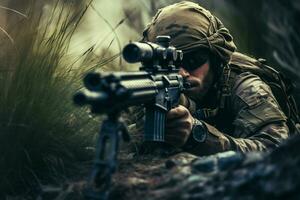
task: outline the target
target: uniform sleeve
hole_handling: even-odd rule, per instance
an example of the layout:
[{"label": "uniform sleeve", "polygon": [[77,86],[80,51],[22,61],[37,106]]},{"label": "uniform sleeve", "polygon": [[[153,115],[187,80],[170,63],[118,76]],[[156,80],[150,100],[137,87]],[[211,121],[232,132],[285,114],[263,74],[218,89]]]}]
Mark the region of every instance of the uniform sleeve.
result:
[{"label": "uniform sleeve", "polygon": [[232,90],[232,95],[229,103],[235,118],[233,123],[234,127],[234,132],[225,134],[209,124],[204,122],[207,128],[208,132],[206,140],[202,143],[198,143],[192,148],[188,149],[189,152],[199,155],[206,155],[228,150],[232,150],[241,152],[258,151],[265,151],[271,148],[277,147],[282,141],[288,137],[289,130],[286,124],[286,116],[282,111],[271,91],[270,87],[257,76],[247,72],[248,73],[243,73],[236,77],[235,83]]}]

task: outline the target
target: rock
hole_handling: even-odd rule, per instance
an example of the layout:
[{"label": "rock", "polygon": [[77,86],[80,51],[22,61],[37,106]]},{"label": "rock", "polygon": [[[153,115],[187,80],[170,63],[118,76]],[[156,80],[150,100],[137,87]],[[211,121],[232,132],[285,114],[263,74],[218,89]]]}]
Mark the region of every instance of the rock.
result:
[{"label": "rock", "polygon": [[231,151],[226,152],[217,154],[218,165],[218,169],[221,170],[227,170],[231,168],[234,168],[241,164],[244,160],[244,158],[243,154]]},{"label": "rock", "polygon": [[181,163],[175,160],[167,160],[165,163],[165,165],[166,169],[170,169],[174,168],[174,167],[179,165]]},{"label": "rock", "polygon": [[228,152],[224,152],[213,155],[212,156],[204,157],[197,159],[193,164],[193,169],[199,172],[206,173],[216,172],[220,170],[226,170],[230,168],[233,168],[239,165],[243,162],[244,158],[244,157],[241,153],[237,153],[233,151],[226,151]]},{"label": "rock", "polygon": [[244,155],[244,159],[243,163],[244,165],[248,165],[253,163],[257,163],[261,161],[262,161],[262,160],[265,156],[266,155],[260,152],[250,152]]},{"label": "rock", "polygon": [[217,157],[215,156],[211,156],[204,158],[200,158],[193,163],[192,166],[193,171],[196,172],[208,173],[215,172],[217,169]]},{"label": "rock", "polygon": [[191,175],[185,182],[185,184],[196,183],[203,182],[208,180],[207,176],[199,175]]},{"label": "rock", "polygon": [[198,157],[191,154],[184,152],[180,152],[182,153],[179,153],[175,155],[170,157],[165,163],[166,168],[168,169],[172,169],[173,167],[187,164],[192,163],[190,162],[194,160]]}]

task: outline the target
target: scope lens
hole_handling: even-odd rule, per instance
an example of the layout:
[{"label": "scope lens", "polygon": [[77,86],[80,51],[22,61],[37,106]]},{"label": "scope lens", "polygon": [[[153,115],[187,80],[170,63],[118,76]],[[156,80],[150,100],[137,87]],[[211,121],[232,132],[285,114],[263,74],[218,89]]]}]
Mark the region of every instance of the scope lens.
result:
[{"label": "scope lens", "polygon": [[133,44],[130,44],[126,46],[123,50],[123,56],[126,61],[130,63],[138,62],[140,59],[140,50],[137,46]]}]

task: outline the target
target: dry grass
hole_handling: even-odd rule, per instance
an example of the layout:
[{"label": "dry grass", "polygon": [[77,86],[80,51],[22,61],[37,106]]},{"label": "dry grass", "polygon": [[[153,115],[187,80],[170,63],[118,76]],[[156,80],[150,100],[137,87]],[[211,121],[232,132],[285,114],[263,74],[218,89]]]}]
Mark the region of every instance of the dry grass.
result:
[{"label": "dry grass", "polygon": [[14,29],[14,38],[11,37],[11,43],[7,38],[0,40],[3,54],[0,63],[0,149],[2,153],[0,160],[0,199],[8,194],[24,193],[28,194],[37,192],[41,185],[45,184],[62,182],[70,177],[78,176],[85,161],[91,161],[93,155],[85,149],[93,145],[94,136],[99,127],[99,121],[89,116],[86,109],[77,109],[72,102],[72,95],[79,89],[83,73],[106,64],[113,59],[107,58],[99,64],[99,59],[95,59],[94,49],[90,49],[82,54],[79,58],[67,59],[70,41],[89,6],[89,2],[83,7],[77,7],[58,0],[54,4],[50,16],[36,15],[35,10],[30,9],[23,20]]}]

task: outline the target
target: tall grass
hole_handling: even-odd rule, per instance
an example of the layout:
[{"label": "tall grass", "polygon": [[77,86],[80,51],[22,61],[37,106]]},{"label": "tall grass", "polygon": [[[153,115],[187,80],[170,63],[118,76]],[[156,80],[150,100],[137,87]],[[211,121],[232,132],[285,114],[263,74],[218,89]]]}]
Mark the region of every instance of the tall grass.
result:
[{"label": "tall grass", "polygon": [[75,108],[72,102],[72,96],[79,87],[83,73],[91,68],[93,62],[89,52],[85,53],[82,58],[81,68],[75,67],[75,61],[66,59],[70,41],[88,7],[79,7],[67,5],[61,1],[57,0],[54,4],[50,16],[37,15],[33,9],[29,9],[27,14],[28,18],[19,23],[15,29],[13,43],[6,42],[1,40],[0,49],[5,53],[0,63],[0,150],[1,154],[0,161],[0,200],[7,194],[25,192],[29,193],[37,191],[43,184],[55,183],[67,179],[69,175],[79,174],[78,163],[92,158],[84,148],[92,145],[93,135],[98,129],[98,122],[89,118],[86,111]]}]

